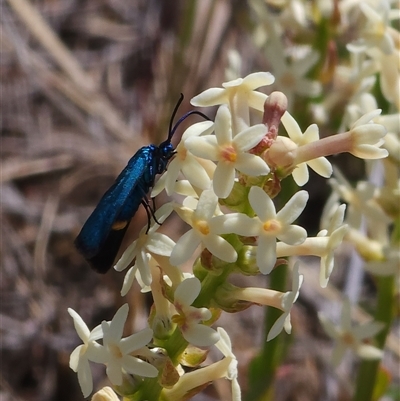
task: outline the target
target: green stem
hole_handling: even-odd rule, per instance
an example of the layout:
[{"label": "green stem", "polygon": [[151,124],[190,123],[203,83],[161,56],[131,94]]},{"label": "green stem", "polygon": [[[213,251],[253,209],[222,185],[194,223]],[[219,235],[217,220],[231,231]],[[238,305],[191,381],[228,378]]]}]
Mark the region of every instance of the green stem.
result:
[{"label": "green stem", "polygon": [[[375,316],[375,320],[385,323],[385,329],[380,332],[376,337],[377,346],[383,349],[387,336],[390,330],[391,324],[394,314],[394,307],[395,285],[394,276],[382,277],[378,278],[377,286],[378,288],[378,301],[377,310]],[[375,400],[374,393],[374,389],[377,383],[380,361],[368,361],[366,360],[361,363],[358,374],[356,383],[356,387],[353,399],[355,401],[370,401]]]},{"label": "green stem", "polygon": [[[377,277],[377,291],[378,295],[376,312],[374,317],[376,321],[384,322],[385,328],[375,336],[376,344],[379,348],[383,349],[394,317],[397,313],[396,309],[395,292],[395,276],[390,276],[386,277]],[[380,361],[362,361],[358,374],[353,401],[371,401],[375,400],[377,396],[374,392],[379,378],[378,373],[379,373]],[[395,224],[392,236],[392,246],[398,246],[400,239],[400,219],[398,219]]]},{"label": "green stem", "polygon": [[167,340],[163,340],[155,339],[154,343],[158,346],[164,348],[175,367],[178,363],[178,359],[179,357],[187,347],[188,343],[183,337],[181,332],[179,328],[177,327],[172,335]]},{"label": "green stem", "polygon": [[[274,377],[276,369],[280,364],[287,348],[287,340],[286,336],[281,334],[274,339],[268,342],[266,340],[269,331],[276,320],[282,313],[280,310],[273,308],[266,308],[265,326],[263,346],[259,354],[251,363],[249,369],[249,390],[245,399],[249,401],[260,400],[266,400],[268,396],[268,390]],[[287,266],[281,266],[270,274],[270,287],[279,291],[285,292],[288,270]]]}]

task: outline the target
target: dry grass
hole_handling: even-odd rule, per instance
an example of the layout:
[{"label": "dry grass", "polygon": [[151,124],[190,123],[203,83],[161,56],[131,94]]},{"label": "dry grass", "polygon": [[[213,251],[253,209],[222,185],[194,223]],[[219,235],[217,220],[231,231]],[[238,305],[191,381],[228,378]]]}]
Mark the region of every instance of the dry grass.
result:
[{"label": "dry grass", "polygon": [[[83,399],[75,375],[68,367],[69,354],[78,341],[66,308],[71,307],[78,311],[90,327],[112,317],[120,303],[121,276],[113,272],[100,276],[91,271],[72,245],[86,217],[104,191],[139,147],[150,142],[158,143],[165,138],[171,111],[182,91],[186,99],[180,113],[189,110],[188,100],[200,91],[224,81],[227,50],[233,46],[242,53],[245,72],[265,68],[265,63],[245,33],[251,21],[244,1],[213,1],[101,0],[36,0],[1,0],[1,151],[2,249],[0,322],[1,344],[0,400],[62,401]],[[226,315],[221,323],[234,331],[243,371],[256,350],[257,322],[261,313],[246,311],[233,320]],[[290,365],[300,369],[282,371],[279,380],[293,383],[292,388],[303,385],[312,376],[314,396],[305,399],[319,399],[324,378],[314,376],[321,362],[315,351],[305,355],[295,352]],[[144,326],[150,300],[134,289],[129,296],[136,307],[131,311],[130,324],[136,328]],[[316,322],[310,318],[303,326],[304,338],[296,339],[296,347],[325,339],[319,332],[310,337],[310,330],[316,330]],[[135,216],[126,243],[131,241],[146,221],[146,214],[142,211]],[[202,399],[224,399],[227,382],[220,382]],[[305,302],[298,310],[299,317],[309,315],[314,306]],[[102,368],[94,370],[95,385],[99,386],[105,379]],[[299,375],[306,365],[311,375]],[[282,399],[299,400],[288,393]],[[168,226],[165,230],[177,231],[180,227]]]}]

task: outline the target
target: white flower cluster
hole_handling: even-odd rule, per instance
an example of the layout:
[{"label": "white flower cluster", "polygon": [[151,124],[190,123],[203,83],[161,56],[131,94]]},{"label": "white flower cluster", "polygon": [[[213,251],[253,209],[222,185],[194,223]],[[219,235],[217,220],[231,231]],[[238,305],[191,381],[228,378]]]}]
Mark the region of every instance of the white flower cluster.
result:
[{"label": "white flower cluster", "polygon": [[[233,399],[240,400],[240,390],[237,380],[237,362],[232,353],[228,335],[219,327],[217,331],[209,326],[218,318],[218,309],[233,311],[238,302],[271,306],[284,312],[271,328],[267,340],[274,339],[284,328],[287,333],[291,332],[290,311],[298,296],[303,279],[297,262],[293,268],[292,291],[284,292],[262,288],[233,288],[221,303],[221,292],[230,273],[239,271],[246,266],[253,266],[251,274],[268,274],[279,264],[276,259],[296,255],[315,255],[321,258],[321,285],[326,286],[333,268],[333,252],[340,244],[348,228],[343,224],[345,205],[338,207],[326,229],[321,231],[316,238],[308,238],[305,228],[293,224],[305,208],[308,198],[307,191],[298,191],[278,212],[271,197],[276,191],[276,183],[290,173],[300,186],[308,181],[307,165],[323,176],[328,178],[333,170],[325,157],[333,149],[347,148],[341,145],[333,146],[318,139],[318,127],[314,124],[302,134],[298,124],[287,111],[281,94],[273,94],[269,97],[254,90],[275,81],[270,73],[257,73],[224,84],[222,88],[210,89],[192,99],[192,104],[198,106],[219,105],[214,122],[207,121],[190,126],[183,135],[174,159],[153,190],[153,196],[165,188],[168,194],[177,193],[186,196],[182,204],[172,203],[163,206],[155,213],[153,225],[143,228],[137,240],[130,245],[114,268],[120,272],[133,263],[126,274],[121,295],[126,295],[136,277],[143,291],[152,291],[154,307],[149,323],[150,327],[128,337],[121,337],[128,312],[128,305],[122,306],[111,322],[104,322],[91,332],[77,313],[69,309],[79,335],[83,342],[71,355],[70,367],[77,372],[84,396],[90,395],[93,386],[89,361],[104,364],[111,383],[123,393],[136,392],[140,380],[153,380],[163,398],[169,400],[183,399],[194,389],[219,377],[226,377],[232,381]],[[196,366],[203,361],[188,347],[209,347],[215,345],[222,350],[225,358],[207,367],[185,374],[180,364]],[[173,210],[191,228],[176,242],[156,230]],[[195,255],[201,256],[197,262],[200,273],[193,269],[195,274],[184,274],[179,267]],[[264,111],[263,123],[250,125],[250,108]],[[284,138],[276,133],[281,118],[289,136]],[[175,361],[175,367],[167,378],[163,372],[168,361]],[[367,140],[368,146],[380,146],[383,142]],[[159,384],[160,374],[169,384],[165,387]],[[337,142],[348,142],[348,137],[338,136]],[[217,274],[207,274],[207,269],[221,271]],[[377,124],[370,124],[372,131],[379,129]],[[162,356],[157,354],[157,349],[163,349]],[[363,141],[359,137],[357,147]]]}]

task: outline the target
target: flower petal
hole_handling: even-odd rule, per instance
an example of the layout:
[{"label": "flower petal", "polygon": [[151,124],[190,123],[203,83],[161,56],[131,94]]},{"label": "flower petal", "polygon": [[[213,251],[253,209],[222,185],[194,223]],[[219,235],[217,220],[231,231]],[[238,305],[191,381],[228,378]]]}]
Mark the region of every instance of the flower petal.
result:
[{"label": "flower petal", "polygon": [[87,359],[81,359],[79,365],[78,371],[77,372],[79,385],[80,385],[82,392],[85,398],[88,397],[93,390],[93,382],[92,375],[89,363]]},{"label": "flower petal", "polygon": [[213,219],[210,223],[210,228],[214,233],[219,234],[228,234],[233,233],[238,235],[247,236],[254,236],[258,235],[260,223],[258,219],[254,219],[244,214],[240,213],[229,213],[231,214],[218,216]]},{"label": "flower petal", "polygon": [[270,169],[266,162],[259,156],[247,153],[242,153],[238,155],[237,160],[235,164],[236,169],[244,174],[255,177],[262,176],[269,174]]},{"label": "flower petal", "polygon": [[153,330],[149,328],[146,328],[142,330],[125,338],[121,339],[119,345],[120,349],[124,354],[128,354],[145,346],[150,342],[153,336]]},{"label": "flower petal", "polygon": [[190,102],[193,106],[202,107],[212,106],[224,103],[228,103],[228,99],[226,90],[221,88],[211,88],[207,90],[192,98]]},{"label": "flower petal", "polygon": [[265,275],[270,273],[275,265],[276,261],[276,241],[275,237],[264,236],[260,236],[258,240],[257,254],[256,257],[257,265],[259,268],[261,273]]},{"label": "flower petal", "polygon": [[261,140],[265,137],[268,132],[267,127],[263,124],[258,124],[248,128],[244,130],[239,133],[234,137],[233,142],[236,146],[237,149],[243,152],[251,149],[260,143]]},{"label": "flower petal", "polygon": [[204,190],[210,187],[210,179],[205,169],[200,163],[197,158],[193,157],[188,158],[187,162],[182,167],[182,172],[192,186],[199,188]]},{"label": "flower petal", "polygon": [[115,314],[109,326],[109,329],[104,334],[104,340],[106,344],[109,340],[119,342],[122,337],[124,327],[129,311],[129,307],[127,303],[122,305]]},{"label": "flower petal", "polygon": [[297,219],[304,209],[308,201],[309,195],[307,191],[302,190],[293,195],[292,197],[285,205],[277,214],[276,217],[282,222],[287,224],[291,224],[295,220]]},{"label": "flower petal", "polygon": [[183,336],[189,343],[199,347],[204,347],[214,345],[220,339],[219,334],[215,330],[210,327],[206,326],[202,324],[192,324],[186,329],[182,333]]},{"label": "flower petal", "polygon": [[208,160],[213,160],[215,161],[219,159],[219,150],[216,137],[212,135],[201,137],[190,137],[185,143],[187,149],[194,155],[201,158]]},{"label": "flower petal", "polygon": [[264,86],[273,84],[275,80],[274,76],[271,73],[267,72],[257,72],[247,75],[243,80],[243,85],[245,85],[249,90],[253,90]]},{"label": "flower petal", "polygon": [[83,342],[85,342],[89,339],[90,333],[90,331],[85,323],[78,313],[71,308],[68,308],[68,312],[73,319],[75,330],[76,330],[78,335]]},{"label": "flower petal", "polygon": [[126,370],[126,372],[143,377],[157,377],[158,371],[153,365],[138,358],[134,357],[130,355],[124,355],[122,362],[122,368]]},{"label": "flower petal", "polygon": [[247,99],[249,107],[257,110],[263,112],[264,110],[264,104],[268,96],[263,93],[254,91],[248,92]]},{"label": "flower petal", "polygon": [[159,255],[166,256],[170,256],[172,250],[175,245],[175,242],[166,235],[161,233],[154,233],[149,240],[146,247],[148,251],[154,254]]},{"label": "flower petal", "polygon": [[213,188],[215,193],[217,197],[223,199],[227,198],[232,190],[234,184],[235,176],[235,169],[233,164],[229,163],[219,162],[214,173],[213,182]]},{"label": "flower petal", "polygon": [[249,192],[249,201],[251,206],[261,221],[266,221],[272,219],[276,217],[275,207],[273,202],[269,196],[259,187],[252,187]]},{"label": "flower petal", "polygon": [[356,351],[357,355],[359,355],[361,358],[369,360],[373,360],[382,359],[383,355],[383,351],[374,346],[367,344],[361,344],[357,347]]},{"label": "flower petal", "polygon": [[283,313],[275,322],[271,328],[269,332],[267,337],[267,341],[271,341],[273,339],[281,333],[284,327],[284,325],[286,318],[288,315],[287,313]]},{"label": "flower petal", "polygon": [[170,261],[172,265],[177,266],[183,263],[189,259],[194,253],[201,241],[200,237],[198,235],[192,228],[179,239],[171,253]]},{"label": "flower petal", "polygon": [[214,255],[220,259],[229,263],[234,263],[237,259],[237,253],[231,244],[221,237],[216,235],[209,235],[202,240],[206,248]]},{"label": "flower petal", "polygon": [[218,145],[221,146],[232,143],[231,117],[231,114],[228,107],[225,105],[221,105],[218,109],[215,119],[215,136],[217,140]]},{"label": "flower petal", "polygon": [[214,216],[218,202],[218,199],[215,193],[211,190],[206,190],[202,192],[200,197],[195,211],[193,217],[195,219],[210,220]]},{"label": "flower petal", "polygon": [[319,157],[319,158],[311,160],[307,162],[308,166],[311,168],[318,174],[325,178],[327,178],[331,177],[333,169],[331,163],[324,157]]},{"label": "flower petal", "polygon": [[121,290],[121,296],[125,296],[128,292],[132,285],[135,278],[135,276],[137,269],[137,265],[135,264],[134,266],[129,269],[125,275],[123,283]]},{"label": "flower petal", "polygon": [[296,166],[296,167],[292,172],[292,176],[295,182],[298,186],[302,186],[306,184],[308,182],[309,178],[309,174],[306,163],[301,163]]},{"label": "flower petal", "polygon": [[178,302],[185,305],[191,305],[200,293],[201,288],[201,284],[199,280],[195,277],[190,277],[182,281],[177,287],[174,294],[174,302]]},{"label": "flower petal", "polygon": [[123,379],[122,375],[121,366],[113,361],[109,361],[107,365],[106,372],[107,375],[112,384],[118,386],[122,384]]},{"label": "flower petal", "polygon": [[82,352],[85,345],[81,344],[83,345],[80,345],[73,350],[70,356],[69,363],[69,367],[75,372],[77,372],[80,359],[81,355],[81,351]]},{"label": "flower petal", "polygon": [[296,225],[292,225],[288,226],[281,232],[277,235],[277,238],[283,242],[284,242],[289,245],[298,245],[304,242],[307,237],[307,232],[303,227]]}]

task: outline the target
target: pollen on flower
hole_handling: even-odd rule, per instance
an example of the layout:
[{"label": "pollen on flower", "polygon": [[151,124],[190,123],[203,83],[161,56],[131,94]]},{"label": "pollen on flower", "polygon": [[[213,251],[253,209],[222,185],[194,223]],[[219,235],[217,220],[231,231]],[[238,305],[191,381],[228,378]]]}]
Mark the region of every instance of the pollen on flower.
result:
[{"label": "pollen on flower", "polygon": [[222,147],[221,152],[221,158],[222,160],[227,162],[232,163],[236,162],[237,158],[237,153],[234,147],[230,145]]},{"label": "pollen on flower", "polygon": [[274,219],[272,219],[265,222],[264,221],[263,227],[264,231],[268,232],[269,233],[275,233],[280,231],[281,227],[281,225],[279,221]]},{"label": "pollen on flower", "polygon": [[193,227],[198,230],[201,234],[206,235],[208,235],[210,231],[210,229],[207,221],[203,220],[197,220],[196,222],[195,220]]}]

